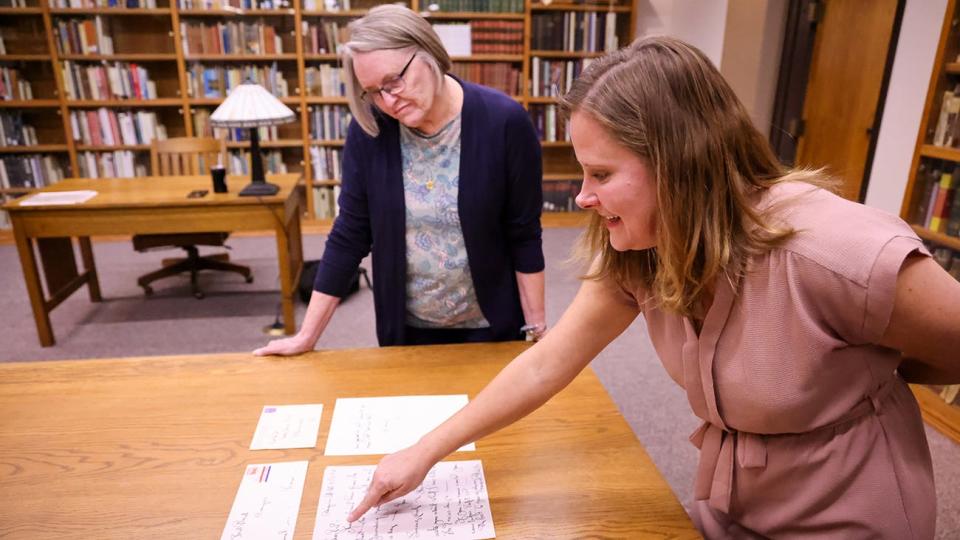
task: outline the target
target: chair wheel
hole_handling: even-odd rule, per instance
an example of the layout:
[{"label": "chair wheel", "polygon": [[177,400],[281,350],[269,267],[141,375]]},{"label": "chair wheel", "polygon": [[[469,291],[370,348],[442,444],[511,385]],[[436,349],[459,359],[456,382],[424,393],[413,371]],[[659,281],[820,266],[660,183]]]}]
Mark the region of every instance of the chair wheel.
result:
[{"label": "chair wheel", "polygon": [[197,299],[203,299],[205,296],[206,295],[202,292],[198,291],[192,294]]},{"label": "chair wheel", "polygon": [[253,282],[254,280],[254,279],[253,275],[249,275],[245,277],[245,282],[248,283],[248,284]]}]

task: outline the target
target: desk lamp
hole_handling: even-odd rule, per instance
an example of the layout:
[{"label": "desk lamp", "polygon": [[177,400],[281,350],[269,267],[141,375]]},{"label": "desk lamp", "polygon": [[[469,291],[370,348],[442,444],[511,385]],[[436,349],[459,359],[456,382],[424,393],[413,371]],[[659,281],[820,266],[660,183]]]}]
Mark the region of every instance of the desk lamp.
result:
[{"label": "desk lamp", "polygon": [[224,101],[211,115],[210,122],[212,126],[225,128],[246,127],[250,128],[251,182],[240,192],[239,196],[267,196],[277,194],[279,186],[265,182],[262,159],[260,152],[258,127],[276,125],[292,122],[296,118],[293,111],[260,85],[248,81],[235,87]]}]

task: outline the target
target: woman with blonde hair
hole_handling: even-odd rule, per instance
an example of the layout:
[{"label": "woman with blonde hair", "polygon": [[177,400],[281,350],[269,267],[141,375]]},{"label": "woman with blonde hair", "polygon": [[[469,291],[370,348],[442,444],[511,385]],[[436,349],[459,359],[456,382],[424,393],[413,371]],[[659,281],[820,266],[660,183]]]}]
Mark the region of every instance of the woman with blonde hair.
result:
[{"label": "woman with blonde hair", "polygon": [[685,389],[693,412],[704,421],[690,439],[701,450],[694,491],[693,518],[707,538],[805,537],[814,538],[933,538],[936,512],[931,462],[918,407],[904,380],[960,383],[960,285],[934,262],[910,227],[894,216],[842,199],[822,187],[826,182],[818,172],[784,170],[725,81],[700,51],[675,38],[645,38],[590,65],[564,99],[577,158],[585,170],[578,205],[595,213],[580,247],[591,266],[576,297],[552,332],[509,364],[470,404],[415,445],[383,459],[364,500],[349,516],[354,521],[370,508],[411,491],[434,463],[461,446],[522,418],[558,392],[641,313],[652,342],[670,376]]},{"label": "woman with blonde hair", "polygon": [[542,176],[540,146],[529,116],[515,100],[497,91],[449,76],[452,62],[432,26],[422,17],[402,6],[381,5],[348,26],[350,38],[340,51],[352,117],[343,153],[340,211],[327,241],[303,324],[296,336],[270,342],[253,354],[296,354],[313,349],[363,259],[371,250],[377,335],[381,345],[500,341],[539,337],[545,330],[543,259],[541,237]]}]

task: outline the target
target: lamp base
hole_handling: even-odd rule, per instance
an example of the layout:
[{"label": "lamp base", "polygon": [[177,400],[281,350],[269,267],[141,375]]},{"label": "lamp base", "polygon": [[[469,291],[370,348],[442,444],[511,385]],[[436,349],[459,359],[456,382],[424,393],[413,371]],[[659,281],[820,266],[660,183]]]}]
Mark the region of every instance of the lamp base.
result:
[{"label": "lamp base", "polygon": [[242,189],[238,196],[271,196],[277,194],[280,188],[275,184],[264,182],[252,182]]}]

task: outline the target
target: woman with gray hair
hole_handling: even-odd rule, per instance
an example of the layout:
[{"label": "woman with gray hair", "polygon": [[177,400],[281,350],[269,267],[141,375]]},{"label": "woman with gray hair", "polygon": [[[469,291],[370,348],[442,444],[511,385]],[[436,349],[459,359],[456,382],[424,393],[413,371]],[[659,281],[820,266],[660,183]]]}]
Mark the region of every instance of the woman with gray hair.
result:
[{"label": "woman with gray hair", "polygon": [[340,50],[352,116],[343,155],[343,180],[337,216],[318,268],[312,296],[300,331],[292,337],[276,340],[253,352],[257,355],[290,355],[312,350],[348,287],[362,259],[372,252],[377,337],[381,345],[422,344],[516,340],[526,335],[537,340],[545,330],[543,258],[541,242],[542,171],[540,146],[528,114],[516,101],[499,92],[449,76],[452,61],[429,22],[405,7],[384,4],[349,25],[350,39]]}]

